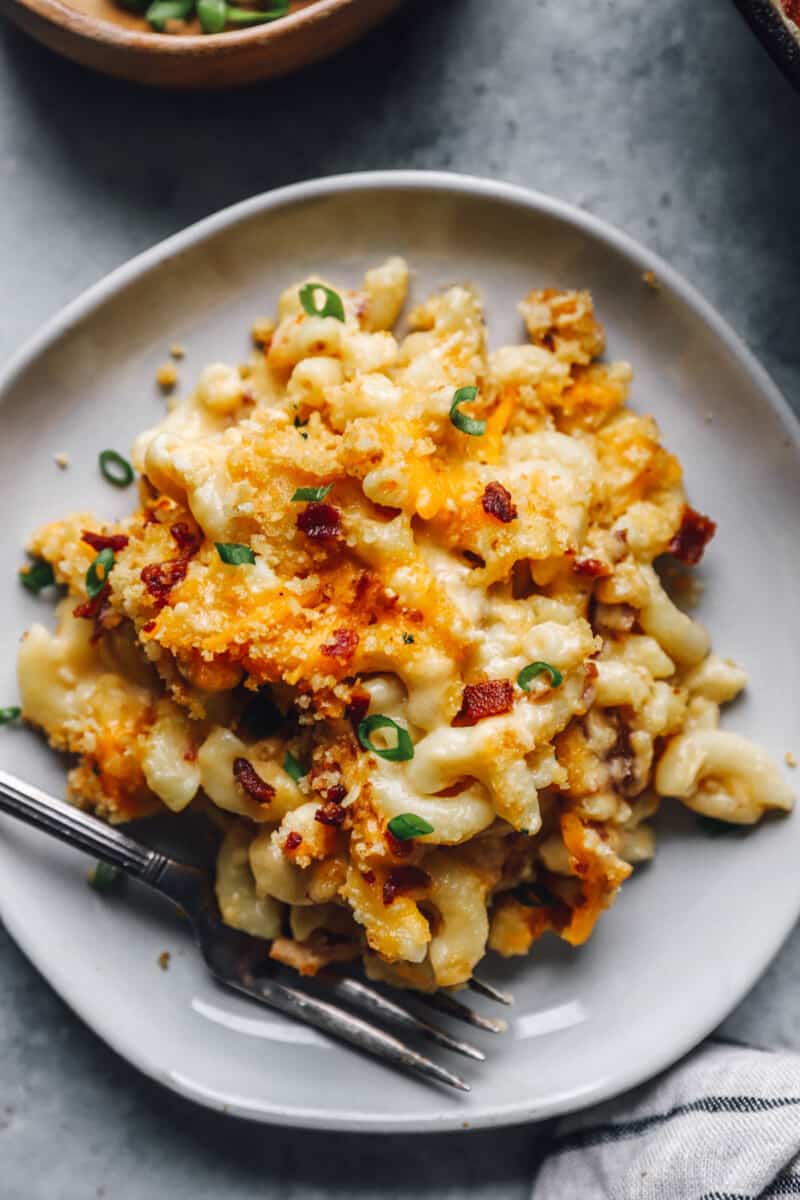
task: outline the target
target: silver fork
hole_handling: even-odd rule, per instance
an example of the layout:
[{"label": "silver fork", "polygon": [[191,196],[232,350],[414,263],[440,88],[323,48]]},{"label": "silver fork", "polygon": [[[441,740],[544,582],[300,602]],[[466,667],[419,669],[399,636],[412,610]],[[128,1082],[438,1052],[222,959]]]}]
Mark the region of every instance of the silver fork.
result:
[{"label": "silver fork", "polygon": [[[144,846],[125,833],[7,773],[0,770],[0,809],[151,886],[175,904],[188,917],[196,943],[210,972],[218,982],[257,1001],[342,1040],[393,1065],[403,1067],[463,1091],[470,1091],[468,1082],[379,1027],[332,1002],[278,978],[279,968],[264,955],[264,942],[226,926],[221,921],[211,881],[202,870]],[[366,1009],[370,1013],[471,1059],[484,1061],[484,1052],[424,1019],[357,978],[333,975],[320,978],[328,992],[339,1001]],[[483,1017],[447,992],[415,997],[437,1010],[487,1032],[500,1033],[507,1027],[505,1021]],[[510,996],[475,978],[469,984],[474,991],[500,1003],[511,1004]]]}]

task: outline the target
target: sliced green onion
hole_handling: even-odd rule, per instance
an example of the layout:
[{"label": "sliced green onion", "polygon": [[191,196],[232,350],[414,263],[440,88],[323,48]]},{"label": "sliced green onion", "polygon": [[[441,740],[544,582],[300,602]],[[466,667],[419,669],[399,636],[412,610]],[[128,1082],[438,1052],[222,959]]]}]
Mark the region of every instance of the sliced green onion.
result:
[{"label": "sliced green onion", "polygon": [[398,840],[405,841],[434,832],[434,827],[424,819],[413,813],[404,813],[396,816],[389,821],[387,827],[390,833]]},{"label": "sliced green onion", "polygon": [[[357,730],[358,740],[363,748],[376,754],[387,761],[406,761],[414,758],[414,750],[409,733],[386,715],[374,714],[367,717],[359,723]],[[397,734],[397,743],[395,747],[384,749],[375,747],[370,740],[370,734],[381,728],[392,728]]]},{"label": "sliced green onion", "polygon": [[51,564],[38,558],[27,568],[23,568],[20,572],[19,578],[23,586],[32,593],[37,594],[46,587],[53,585],[56,581]]},{"label": "sliced green onion", "polygon": [[194,0],[154,0],[146,10],[145,18],[154,30],[158,32],[163,32],[168,20],[183,20],[189,16],[194,6]]},{"label": "sliced green onion", "polygon": [[296,783],[306,776],[307,772],[288,749],[285,753],[283,764],[283,769]]},{"label": "sliced green onion", "polygon": [[511,892],[514,898],[525,907],[534,908],[552,907],[559,903],[559,898],[541,884],[527,884],[520,885]]},{"label": "sliced green onion", "polygon": [[740,824],[729,822],[704,815],[697,816],[697,825],[700,830],[711,837],[719,837],[741,835],[747,832],[748,827]]},{"label": "sliced green onion", "polygon": [[18,719],[21,715],[22,711],[19,706],[10,706],[8,707],[0,708],[0,726],[7,724]]},{"label": "sliced green onion", "polygon": [[86,590],[89,597],[94,598],[102,591],[108,581],[108,577],[115,564],[115,558],[113,550],[106,548],[99,552],[87,571],[85,579]]},{"label": "sliced green onion", "polygon": [[215,543],[220,559],[226,564],[231,565],[254,564],[256,560],[254,552],[249,546],[235,543]]},{"label": "sliced green onion", "polygon": [[545,672],[549,674],[551,687],[556,688],[562,684],[563,677],[560,671],[550,664],[542,661],[537,661],[529,664],[518,673],[517,680],[519,687],[525,691],[530,691],[531,684],[536,677]]},{"label": "sliced green onion", "polygon": [[197,0],[196,11],[202,30],[205,34],[216,34],[223,31],[227,22],[227,6],[225,0]]},{"label": "sliced green onion", "polygon": [[270,22],[286,15],[288,11],[288,2],[285,6],[278,8],[273,8],[268,11],[260,11],[228,6],[226,15],[228,24],[239,27]]},{"label": "sliced green onion", "polygon": [[134,481],[134,472],[130,463],[122,456],[114,450],[106,449],[99,454],[98,460],[101,473],[106,481],[117,487],[122,488],[129,486]]},{"label": "sliced green onion", "polygon": [[123,873],[120,868],[99,860],[87,877],[88,884],[97,891],[104,894],[113,890],[122,879]]},{"label": "sliced green onion", "polygon": [[485,420],[470,417],[460,411],[460,405],[474,401],[478,394],[478,388],[474,386],[460,388],[455,392],[449,415],[453,425],[462,432],[471,436],[481,436],[485,433],[487,425]]},{"label": "sliced green onion", "polygon": [[331,491],[333,487],[332,483],[318,487],[302,487],[297,489],[292,496],[292,502],[299,502],[303,501],[314,502],[319,502],[325,499]]},{"label": "sliced green onion", "polygon": [[[302,306],[308,315],[323,317],[333,317],[341,322],[345,322],[345,313],[343,303],[338,293],[320,283],[307,283],[300,289],[299,296]],[[324,302],[320,308],[317,303],[317,299],[320,292],[324,293]]]}]

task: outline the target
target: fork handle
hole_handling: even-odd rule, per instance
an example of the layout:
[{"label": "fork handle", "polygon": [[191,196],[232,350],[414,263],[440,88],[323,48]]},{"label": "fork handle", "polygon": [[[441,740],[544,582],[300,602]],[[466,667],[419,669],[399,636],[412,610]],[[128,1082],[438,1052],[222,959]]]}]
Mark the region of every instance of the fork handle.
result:
[{"label": "fork handle", "polygon": [[15,817],[152,885],[157,885],[159,877],[169,862],[165,856],[144,846],[120,831],[90,815],[59,800],[5,771],[0,770],[0,810]]}]

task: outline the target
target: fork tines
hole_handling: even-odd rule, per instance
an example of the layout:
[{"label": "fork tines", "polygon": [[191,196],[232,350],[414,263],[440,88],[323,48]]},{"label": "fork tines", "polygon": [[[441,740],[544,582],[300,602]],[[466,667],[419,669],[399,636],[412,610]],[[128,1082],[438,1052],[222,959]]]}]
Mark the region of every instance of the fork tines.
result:
[{"label": "fork tines", "polygon": [[397,1038],[345,1009],[297,988],[268,977],[257,977],[240,981],[224,980],[228,985],[292,1017],[341,1039],[368,1053],[391,1063],[411,1070],[461,1091],[470,1091],[470,1085],[460,1077],[413,1049]]},{"label": "fork tines", "polygon": [[331,991],[345,1002],[352,1002],[371,1011],[375,1014],[411,1030],[443,1047],[477,1061],[485,1061],[485,1055],[480,1049],[465,1041],[455,1038],[442,1029],[417,1016],[401,1005],[359,980],[348,977],[337,977],[327,982],[326,990]]},{"label": "fork tines", "polygon": [[[355,1015],[339,1004],[356,1007],[447,1049],[476,1061],[485,1061],[485,1053],[473,1044],[454,1036],[363,980],[347,975],[331,974],[318,977],[318,984],[323,990],[323,998],[274,978],[259,978],[252,980],[242,989],[288,1014],[315,1026],[395,1065],[399,1065],[462,1091],[471,1090],[467,1082],[375,1024]],[[504,1020],[483,1017],[447,992],[429,994],[413,993],[414,999],[485,1032],[500,1033],[508,1026]],[[512,998],[481,981],[476,981],[473,990],[500,1003],[511,1003]],[[328,996],[339,1002],[333,1004]]]},{"label": "fork tines", "polygon": [[442,991],[429,994],[421,994],[419,998],[426,1004],[440,1012],[471,1025],[486,1032],[498,1034],[507,1031],[508,1023],[501,1018],[487,1018],[480,1015],[449,993]]}]

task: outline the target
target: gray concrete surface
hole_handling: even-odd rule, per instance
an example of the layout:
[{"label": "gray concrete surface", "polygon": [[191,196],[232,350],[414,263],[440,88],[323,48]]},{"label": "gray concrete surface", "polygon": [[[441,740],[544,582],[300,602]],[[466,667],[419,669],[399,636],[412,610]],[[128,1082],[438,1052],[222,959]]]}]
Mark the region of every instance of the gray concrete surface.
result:
[{"label": "gray concrete surface", "polygon": [[[800,102],[743,25],[730,0],[673,0],[663,5],[624,0],[431,0],[417,3],[355,50],[294,80],[226,96],[171,96],[149,93],[83,73],[3,26],[0,32],[0,359],[66,301],[132,254],[217,208],[264,189],[309,176],[372,167],[446,168],[506,178],[551,192],[609,219],[664,255],[712,300],[751,344],[796,406],[800,405]],[[0,1196],[4,1200],[135,1200],[156,1195],[199,1200],[341,1197],[523,1197],[543,1140],[537,1128],[414,1139],[331,1137],[253,1127],[207,1114],[142,1079],[73,1018],[0,930]],[[796,933],[769,973],[723,1029],[729,1036],[759,1044],[800,1048],[800,934]]]}]

